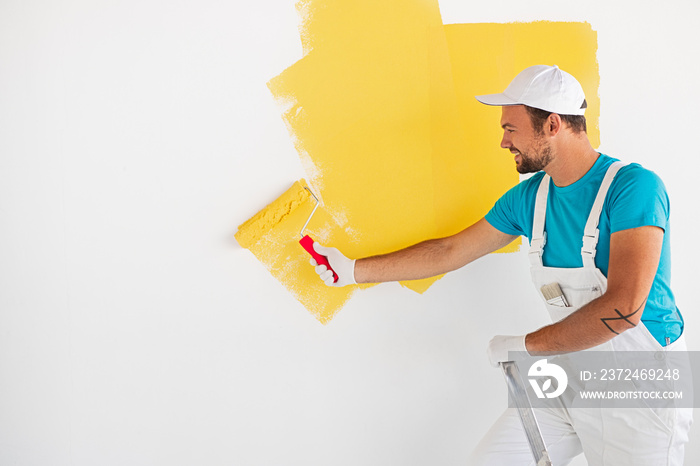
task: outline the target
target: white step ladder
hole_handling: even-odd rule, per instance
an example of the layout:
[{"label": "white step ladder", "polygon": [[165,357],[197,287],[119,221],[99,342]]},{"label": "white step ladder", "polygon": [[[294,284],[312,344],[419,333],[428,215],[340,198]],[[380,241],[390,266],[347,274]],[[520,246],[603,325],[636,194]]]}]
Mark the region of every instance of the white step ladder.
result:
[{"label": "white step ladder", "polygon": [[520,376],[520,373],[515,362],[510,361],[501,363],[502,368],[505,376],[509,391],[514,401],[524,429],[536,466],[553,466],[550,459],[538,424],[524,384]]}]

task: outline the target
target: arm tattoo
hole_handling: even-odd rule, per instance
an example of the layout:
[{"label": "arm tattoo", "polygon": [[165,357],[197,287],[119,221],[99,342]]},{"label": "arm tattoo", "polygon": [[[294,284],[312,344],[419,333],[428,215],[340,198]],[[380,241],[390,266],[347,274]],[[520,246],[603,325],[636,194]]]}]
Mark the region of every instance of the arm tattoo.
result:
[{"label": "arm tattoo", "polygon": [[616,314],[617,313],[618,317],[602,318],[601,320],[611,332],[619,335],[619,332],[615,331],[608,323],[608,321],[619,320],[623,320],[630,324],[633,328],[637,325],[630,321],[629,318],[634,315],[641,310],[646,302],[646,298],[643,303],[633,312],[627,315],[623,315],[619,310],[615,309]]}]

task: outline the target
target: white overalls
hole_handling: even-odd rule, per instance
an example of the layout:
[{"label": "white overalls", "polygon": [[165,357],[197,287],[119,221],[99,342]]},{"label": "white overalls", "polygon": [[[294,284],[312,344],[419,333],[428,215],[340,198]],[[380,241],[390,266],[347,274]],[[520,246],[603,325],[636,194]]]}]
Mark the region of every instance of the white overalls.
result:
[{"label": "white overalls", "polygon": [[[554,466],[564,466],[583,451],[589,465],[622,466],[683,465],[684,444],[688,441],[688,432],[692,419],[692,409],[668,408],[654,409],[577,408],[569,409],[562,404],[559,408],[535,409],[537,419]],[[532,279],[538,291],[545,284],[559,283],[569,305],[565,307],[545,304],[553,322],[557,322],[604,293],[607,288],[607,279],[594,263],[598,238],[598,224],[608,190],[617,172],[624,164],[616,161],[609,168],[602,182],[585,226],[582,251],[583,268],[545,267],[541,261],[546,238],[544,229],[550,178],[544,175],[537,192],[531,246],[529,252]],[[497,421],[477,447],[470,461],[471,465],[514,466],[535,464],[516,411],[510,407]],[[655,352],[657,358],[667,351],[686,350],[683,336],[663,348],[640,321],[638,325],[591,349],[595,351],[644,351]]]}]

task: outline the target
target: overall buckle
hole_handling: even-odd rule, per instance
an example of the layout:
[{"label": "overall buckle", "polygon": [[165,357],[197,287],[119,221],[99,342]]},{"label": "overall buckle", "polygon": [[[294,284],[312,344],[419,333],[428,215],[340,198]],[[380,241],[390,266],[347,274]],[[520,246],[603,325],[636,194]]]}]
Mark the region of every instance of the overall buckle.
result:
[{"label": "overall buckle", "polygon": [[589,235],[583,235],[583,246],[581,250],[582,254],[587,254],[595,257],[596,251],[596,247],[598,242],[599,236],[599,231],[597,228],[593,236]]}]

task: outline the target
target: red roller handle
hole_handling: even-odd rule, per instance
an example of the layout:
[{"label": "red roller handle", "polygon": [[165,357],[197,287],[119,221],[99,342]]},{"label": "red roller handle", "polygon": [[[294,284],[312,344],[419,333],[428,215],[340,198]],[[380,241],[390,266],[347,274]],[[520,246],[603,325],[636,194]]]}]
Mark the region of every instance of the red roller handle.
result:
[{"label": "red roller handle", "polygon": [[333,272],[334,283],[338,281],[338,277],[334,270],[331,268],[326,256],[321,255],[316,252],[313,247],[314,241],[310,236],[306,235],[299,242],[302,246],[316,261],[320,265],[324,265]]}]

